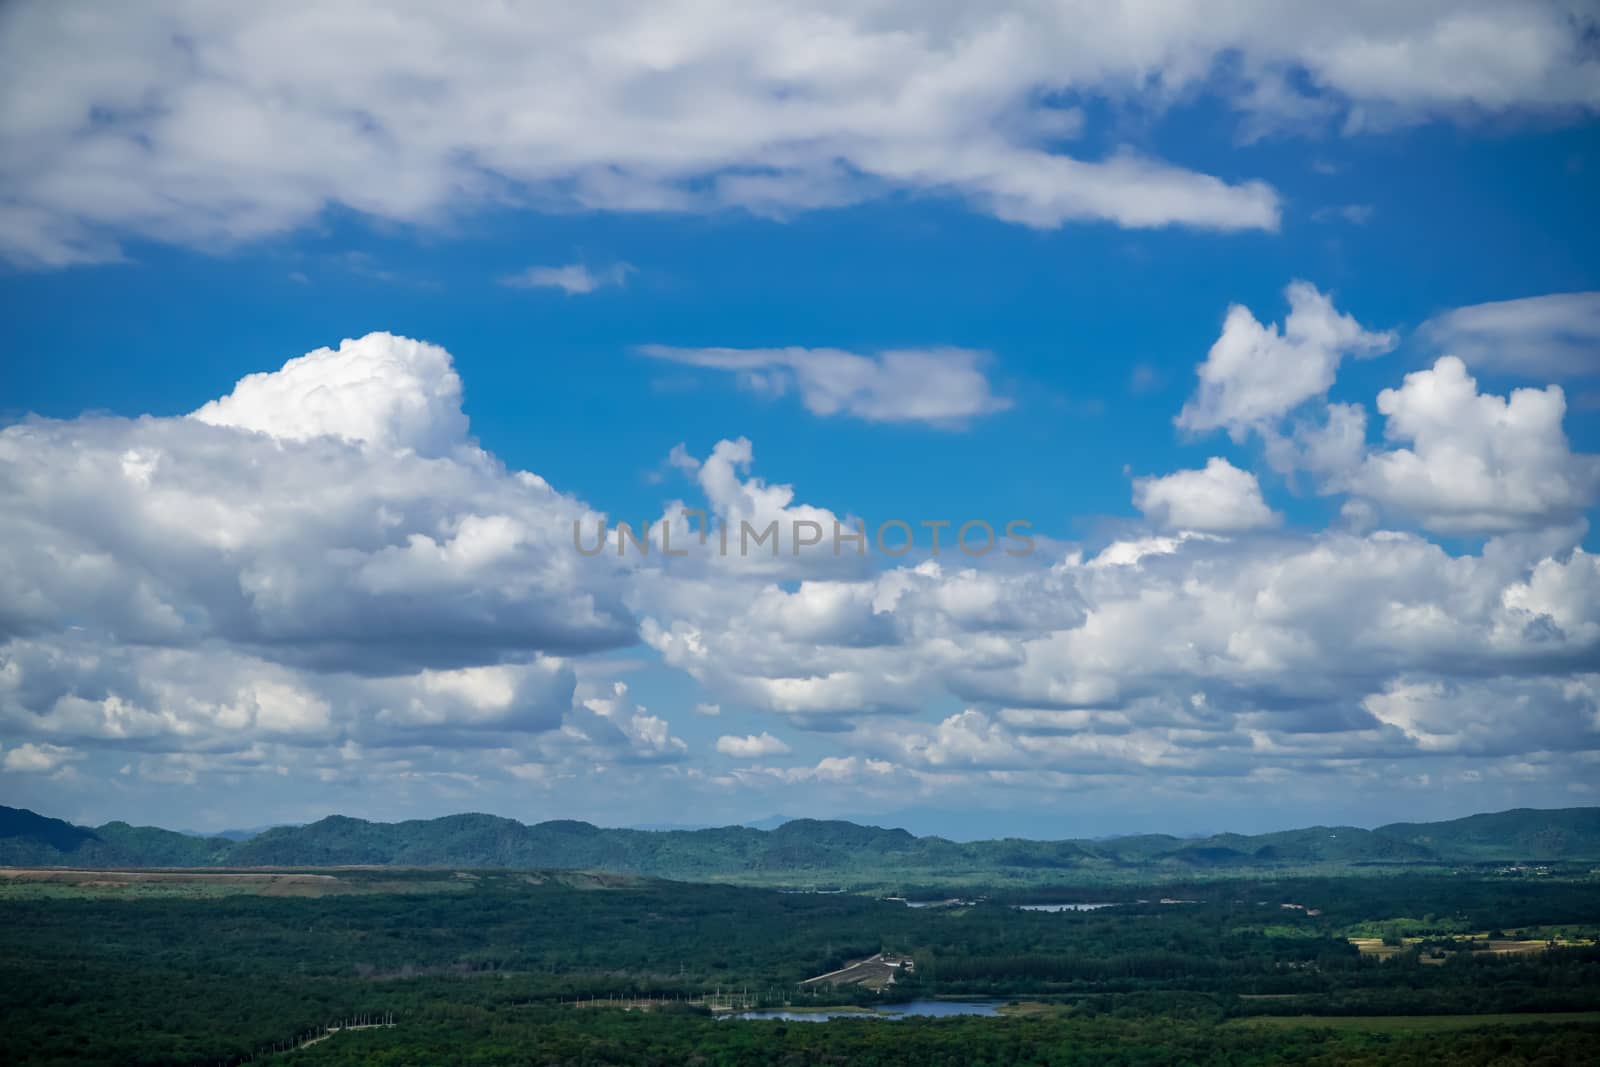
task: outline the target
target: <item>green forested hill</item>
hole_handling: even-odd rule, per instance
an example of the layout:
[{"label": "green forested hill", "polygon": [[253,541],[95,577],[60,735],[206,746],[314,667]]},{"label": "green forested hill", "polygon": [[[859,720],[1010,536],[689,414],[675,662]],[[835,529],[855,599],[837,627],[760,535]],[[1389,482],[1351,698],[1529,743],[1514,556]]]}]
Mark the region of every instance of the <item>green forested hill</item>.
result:
[{"label": "green forested hill", "polygon": [[373,865],[596,869],[688,879],[727,879],[820,885],[876,879],[949,884],[1002,875],[1008,880],[1044,879],[1052,876],[1331,866],[1367,863],[1436,864],[1600,859],[1600,809],[1516,810],[1437,823],[1395,824],[1370,830],[1353,827],[1317,827],[1257,835],[1223,834],[1195,840],[1153,834],[1112,840],[1047,842],[1013,839],[963,843],[846,822],[800,819],[767,831],[741,827],[661,831],[606,829],[573,820],[528,824],[480,813],[386,824],[335,815],[302,827],[278,827],[241,842],[113,822],[91,830],[20,809],[0,807],[0,864],[15,866],[296,866]]},{"label": "green forested hill", "polygon": [[99,843],[96,834],[61,820],[45,817],[25,809],[0,807],[0,858],[8,865],[18,866],[59,863],[62,856],[93,851]]},{"label": "green forested hill", "polygon": [[134,827],[124,822],[112,822],[96,829],[80,827],[26,810],[0,806],[0,863],[9,866],[83,866],[87,867],[142,866],[204,866],[225,862],[233,843],[224,839],[206,839],[151,827]]},{"label": "green forested hill", "polygon": [[207,866],[227,862],[236,843],[224,838],[204,838],[152,827],[136,827],[120,820],[99,827],[92,831],[107,847],[120,855],[136,857],[140,866]]},{"label": "green forested hill", "polygon": [[1376,831],[1347,826],[1317,827],[1249,836],[1225,834],[1190,843],[1176,854],[1200,848],[1225,849],[1257,861],[1318,863],[1323,862],[1425,861],[1445,858],[1437,850]]},{"label": "green forested hill", "polygon": [[1545,810],[1524,808],[1433,823],[1396,823],[1381,827],[1375,832],[1412,845],[1463,859],[1499,860],[1504,859],[1551,860],[1600,857],[1600,808]]}]

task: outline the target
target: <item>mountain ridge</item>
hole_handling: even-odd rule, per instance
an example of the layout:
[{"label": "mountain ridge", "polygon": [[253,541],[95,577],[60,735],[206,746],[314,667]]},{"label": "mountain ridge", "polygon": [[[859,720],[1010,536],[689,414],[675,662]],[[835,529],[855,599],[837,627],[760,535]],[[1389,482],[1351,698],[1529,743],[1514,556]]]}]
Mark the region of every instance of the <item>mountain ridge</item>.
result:
[{"label": "mountain ridge", "polygon": [[575,819],[528,823],[478,812],[386,823],[335,814],[302,826],[276,826],[243,840],[201,836],[114,821],[91,829],[22,809],[0,806],[0,866],[199,867],[428,866],[587,869],[688,879],[816,879],[887,872],[957,876],[1001,872],[1022,876],[1145,869],[1190,872],[1325,865],[1515,863],[1600,860],[1600,808],[1520,809],[1431,823],[1394,823],[1379,827],[1319,826],[1252,835],[1223,833],[1195,839],[1154,833],[1108,839],[1036,840],[1013,838],[966,842],[838,820],[793,819],[767,831],[739,825],[691,830],[608,829]]}]

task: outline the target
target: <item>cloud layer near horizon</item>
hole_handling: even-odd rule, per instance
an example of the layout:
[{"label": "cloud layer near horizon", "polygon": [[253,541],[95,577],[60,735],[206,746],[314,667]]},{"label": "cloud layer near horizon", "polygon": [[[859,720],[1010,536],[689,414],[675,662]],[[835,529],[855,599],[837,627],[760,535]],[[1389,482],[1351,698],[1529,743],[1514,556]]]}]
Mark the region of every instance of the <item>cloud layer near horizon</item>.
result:
[{"label": "cloud layer near horizon", "polygon": [[[1411,521],[1383,529],[1279,530],[1256,476],[1225,461],[1136,483],[1136,501],[1160,529],[1130,533],[1092,552],[1047,543],[1035,556],[872,561],[816,549],[753,559],[586,556],[574,549],[571,525],[604,517],[532,472],[510,470],[471,439],[452,358],[437,345],[375,333],[295,358],[186,416],[23,421],[0,434],[0,709],[6,774],[72,775],[86,754],[116,754],[130,778],[158,783],[258,775],[554,789],[599,775],[669,775],[692,791],[770,796],[821,781],[852,797],[914,796],[951,787],[1060,790],[1139,774],[1172,781],[1264,781],[1279,775],[1372,775],[1381,768],[1446,759],[1460,776],[1530,765],[1579,787],[1600,744],[1600,559],[1576,547],[1595,494],[1594,457],[1572,454],[1560,432],[1560,389],[1486,395],[1448,356],[1377,398],[1387,441],[1341,451],[1307,439],[1365,411],[1292,390],[1312,415],[1297,431],[1283,402],[1249,424],[1267,459],[1289,455],[1350,503]],[[721,440],[704,459],[673,454],[712,517],[723,522],[850,521],[754,474],[753,443]],[[687,679],[693,695],[668,708],[642,706],[607,656],[641,647]],[[672,733],[698,703],[760,719],[758,732],[722,736],[711,764]],[[1451,552],[1422,534],[1431,527],[1494,535],[1473,552]],[[1294,343],[1277,357],[1321,371],[1327,350]],[[695,543],[677,502],[663,503],[677,545]],[[796,757],[778,725],[826,754]]]}]

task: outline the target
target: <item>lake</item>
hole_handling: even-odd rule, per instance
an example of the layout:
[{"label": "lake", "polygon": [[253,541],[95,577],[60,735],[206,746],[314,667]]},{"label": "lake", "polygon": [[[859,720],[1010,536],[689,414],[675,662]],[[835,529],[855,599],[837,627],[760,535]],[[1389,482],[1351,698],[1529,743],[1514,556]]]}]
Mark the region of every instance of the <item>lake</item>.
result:
[{"label": "lake", "polygon": [[768,1019],[818,1022],[838,1018],[883,1019],[899,1019],[913,1017],[942,1017],[966,1015],[995,1016],[1002,1000],[913,1000],[864,1012],[845,1010],[794,1011],[778,1009],[743,1012],[721,1017],[726,1018],[754,1020]]},{"label": "lake", "polygon": [[1018,910],[1042,912],[1089,911],[1116,906],[1115,902],[1107,902],[1103,903],[1063,903],[1012,905]]}]

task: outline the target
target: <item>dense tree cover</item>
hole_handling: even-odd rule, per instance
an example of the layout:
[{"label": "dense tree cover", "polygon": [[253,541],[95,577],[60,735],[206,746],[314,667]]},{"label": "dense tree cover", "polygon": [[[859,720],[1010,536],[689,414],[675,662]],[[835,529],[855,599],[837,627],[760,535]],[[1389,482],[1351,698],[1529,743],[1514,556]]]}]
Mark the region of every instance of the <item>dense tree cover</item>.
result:
[{"label": "dense tree cover", "polygon": [[[1416,874],[1397,873],[1382,877],[1226,877],[1184,881],[1167,881],[1153,887],[1052,885],[988,892],[983,898],[996,903],[1016,904],[1050,902],[1110,902],[1191,900],[1249,910],[1261,905],[1299,904],[1322,913],[1311,927],[1342,930],[1348,924],[1410,916],[1418,921],[1416,932],[1448,932],[1453,927],[1480,929],[1594,920],[1600,893],[1600,879],[1586,870],[1568,878],[1498,873]],[[1307,915],[1284,916],[1287,921],[1307,924]]]},{"label": "dense tree cover", "polygon": [[1370,830],[1351,827],[1316,827],[1258,835],[1221,834],[1194,841],[1156,834],[1114,839],[1046,842],[1015,839],[963,843],[838,821],[794,820],[767,832],[740,826],[686,831],[609,830],[573,820],[529,824],[477,813],[388,824],[335,815],[303,827],[278,827],[243,841],[199,837],[113,822],[90,831],[18,809],[0,808],[0,862],[16,865],[135,866],[373,865],[568,868],[762,884],[889,885],[909,877],[944,886],[1023,885],[1052,880],[1134,880],[1246,869],[1311,870],[1367,866],[1379,869],[1493,862],[1579,862],[1600,859],[1600,808],[1505,812],[1434,824],[1402,824]]},{"label": "dense tree cover", "polygon": [[[1600,920],[1594,883],[1427,878],[1243,881],[1201,885],[1192,904],[1145,903],[1087,912],[1029,913],[995,900],[942,909],[915,909],[869,898],[564,874],[445,872],[340,872],[343,894],[315,897],[140,895],[129,891],[16,886],[6,889],[0,933],[0,1062],[236,1063],[263,1047],[352,1014],[394,1012],[402,1024],[393,1031],[346,1033],[293,1055],[313,1062],[691,1063],[797,1063],[1320,1062],[1400,1053],[1404,1045],[1362,1037],[1246,1030],[1228,1022],[1244,1014],[1322,1015],[1582,1010],[1600,1006],[1600,949],[1573,948],[1513,957],[1463,951],[1442,964],[1423,963],[1413,950],[1388,963],[1361,957],[1345,938],[1349,925],[1394,920],[1501,927]],[[1035,1018],[812,1024],[733,1023],[674,1012],[624,1013],[572,1007],[574,996],[690,997],[718,988],[747,990],[762,1001],[846,1002],[882,999],[861,989],[801,993],[798,981],[884,949],[912,954],[918,966],[889,996],[984,994],[1051,1001],[1056,1014]],[[1515,1055],[1562,1047],[1566,1035],[1511,1036]],[[1454,1035],[1463,1062],[1494,1045],[1500,1038]],[[1285,895],[1324,912],[1285,911]]]},{"label": "dense tree cover", "polygon": [[1584,1063],[1600,1033],[1600,1025],[1534,1026],[1424,1036],[1345,1033],[1311,1029],[1283,1031],[1221,1025],[1194,1018],[1122,1018],[1057,1016],[1041,1018],[809,1022],[727,1022],[677,1015],[532,1009],[421,1017],[414,1026],[340,1036],[295,1055],[291,1061],[310,1065],[438,1063],[559,1065],[648,1065],[652,1067],[793,1067],[815,1065],[951,1067],[1101,1065],[1235,1064],[1239,1065],[1400,1063],[1455,1064]]}]

